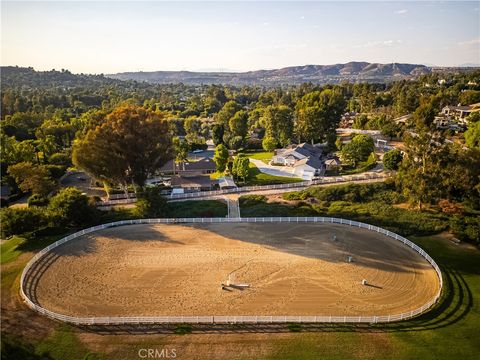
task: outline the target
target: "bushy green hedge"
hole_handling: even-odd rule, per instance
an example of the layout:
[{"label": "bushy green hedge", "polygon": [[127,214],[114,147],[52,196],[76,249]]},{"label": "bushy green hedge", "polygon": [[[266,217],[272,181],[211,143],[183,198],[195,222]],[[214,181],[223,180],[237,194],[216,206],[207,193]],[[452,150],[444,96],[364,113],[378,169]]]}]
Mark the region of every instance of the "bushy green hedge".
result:
[{"label": "bushy green hedge", "polygon": [[292,192],[283,194],[283,198],[286,200],[304,200],[308,198],[314,198],[321,201],[338,201],[361,202],[377,201],[390,204],[400,203],[404,200],[401,194],[396,193],[394,183],[380,182],[379,183],[361,184],[347,184],[335,186],[321,187],[316,187],[296,192]]},{"label": "bushy green hedge", "polygon": [[28,205],[29,207],[34,206],[44,206],[48,205],[49,201],[49,199],[48,198],[37,194],[34,194],[28,198]]},{"label": "bushy green hedge", "polygon": [[263,203],[266,202],[266,197],[262,195],[244,195],[239,198],[239,202],[241,206],[251,206],[259,203]]},{"label": "bushy green hedge", "polygon": [[166,199],[160,193],[161,189],[157,187],[146,187],[145,190],[137,195],[138,200],[136,206],[134,213],[137,217],[146,218],[155,218],[164,217],[168,210],[168,205]]},{"label": "bushy green hedge", "polygon": [[64,175],[66,171],[67,167],[63,165],[53,165],[49,164],[44,166],[46,167],[46,168],[49,172],[52,178],[57,179],[58,179]]},{"label": "bushy green hedge", "polygon": [[86,226],[94,223],[97,218],[97,211],[95,207],[89,203],[89,199],[76,188],[69,187],[61,190],[54,196],[50,200],[48,208],[54,226],[71,226],[75,227],[80,226]]},{"label": "bushy green hedge", "polygon": [[48,224],[48,216],[45,212],[45,210],[37,207],[19,208],[12,207],[2,208],[0,213],[1,227],[1,237],[4,238],[11,236],[35,231],[40,229]]},{"label": "bushy green hedge", "polygon": [[450,227],[453,233],[461,240],[469,242],[480,246],[480,216],[463,216],[462,217],[456,216],[450,220]]},{"label": "bushy green hedge", "polygon": [[350,184],[335,186],[310,188],[306,190],[284,194],[283,198],[287,200],[301,200],[295,206],[261,202],[261,198],[250,199],[246,197],[249,201],[243,201],[241,210],[242,216],[320,216],[345,218],[368,223],[385,228],[405,236],[431,234],[446,230],[449,225],[448,217],[442,214],[437,214],[415,211],[394,207],[393,204],[403,201],[402,196],[395,192],[393,183],[373,183],[369,184]]},{"label": "bushy green hedge", "polygon": [[448,219],[446,216],[397,208],[387,204],[382,204],[378,202],[362,203],[353,203],[342,201],[336,201],[331,203],[327,211],[324,215],[328,216],[345,218],[368,223],[382,227],[405,236],[414,235],[424,235],[437,233],[448,228]]}]

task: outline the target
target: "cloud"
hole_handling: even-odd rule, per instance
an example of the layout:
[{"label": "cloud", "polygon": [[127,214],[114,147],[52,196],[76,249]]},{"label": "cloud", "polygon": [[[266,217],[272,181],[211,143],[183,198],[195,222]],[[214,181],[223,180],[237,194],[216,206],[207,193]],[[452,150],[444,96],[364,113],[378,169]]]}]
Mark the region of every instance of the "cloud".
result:
[{"label": "cloud", "polygon": [[374,41],[361,44],[354,46],[356,48],[364,48],[383,47],[390,47],[401,44],[404,42],[401,40],[384,40],[382,41]]},{"label": "cloud", "polygon": [[405,9],[402,9],[395,12],[397,14],[405,14],[409,11]]},{"label": "cloud", "polygon": [[464,41],[458,43],[459,46],[466,46],[479,45],[480,43],[480,38],[476,38],[478,39],[475,39]]},{"label": "cloud", "polygon": [[268,26],[271,24],[269,22],[265,22],[264,21],[263,26]]},{"label": "cloud", "polygon": [[305,19],[305,16],[300,16],[300,19],[303,20]]}]

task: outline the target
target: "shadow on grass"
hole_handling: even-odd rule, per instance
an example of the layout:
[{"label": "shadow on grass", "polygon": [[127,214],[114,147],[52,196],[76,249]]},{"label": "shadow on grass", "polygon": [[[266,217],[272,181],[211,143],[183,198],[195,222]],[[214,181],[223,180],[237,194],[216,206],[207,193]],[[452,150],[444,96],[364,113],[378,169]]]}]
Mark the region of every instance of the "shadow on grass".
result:
[{"label": "shadow on grass", "polygon": [[[305,323],[299,324],[297,331],[308,332],[401,332],[424,331],[446,327],[456,323],[467,316],[473,305],[473,295],[468,285],[459,273],[451,269],[443,268],[444,280],[443,293],[439,301],[431,310],[424,314],[409,320],[389,323],[377,324]],[[286,333],[292,331],[292,324],[191,324],[191,333],[208,333]],[[132,324],[119,326],[80,326],[82,330],[103,334],[156,334],[160,333],[171,334],[176,332],[177,325],[171,324]]]}]

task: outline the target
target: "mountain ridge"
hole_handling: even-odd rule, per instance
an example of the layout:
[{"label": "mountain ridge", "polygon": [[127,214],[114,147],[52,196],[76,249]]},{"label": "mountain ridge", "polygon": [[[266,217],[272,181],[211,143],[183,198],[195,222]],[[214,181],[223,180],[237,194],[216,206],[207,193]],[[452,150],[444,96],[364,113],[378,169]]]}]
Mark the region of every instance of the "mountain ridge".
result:
[{"label": "mountain ridge", "polygon": [[187,84],[204,84],[208,83],[221,84],[265,85],[278,84],[297,84],[307,82],[323,83],[328,82],[332,83],[343,81],[388,81],[402,79],[414,78],[420,75],[431,73],[431,68],[423,64],[392,63],[384,64],[355,61],[341,64],[323,65],[310,64],[299,66],[291,66],[278,69],[249,71],[243,72],[214,72],[182,71],[152,71],[124,72],[112,74],[106,74],[106,76],[114,79],[143,81],[160,84],[179,82]]}]

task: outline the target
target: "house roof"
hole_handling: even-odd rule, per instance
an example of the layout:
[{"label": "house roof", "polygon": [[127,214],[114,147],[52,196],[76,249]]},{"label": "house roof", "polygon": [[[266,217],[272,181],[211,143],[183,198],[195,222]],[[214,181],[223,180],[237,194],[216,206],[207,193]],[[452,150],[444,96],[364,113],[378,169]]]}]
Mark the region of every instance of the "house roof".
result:
[{"label": "house roof", "polygon": [[325,164],[328,165],[333,165],[337,166],[341,164],[341,161],[337,158],[331,158],[333,159],[329,159],[325,161]]},{"label": "house roof", "polygon": [[[319,148],[308,143],[302,143],[290,149],[288,149],[279,154],[285,157],[290,156],[292,156],[299,159],[303,159],[303,157],[320,157],[323,153],[322,149]],[[295,153],[302,155],[302,157],[296,156]]]},{"label": "house roof", "polygon": [[212,185],[212,181],[208,175],[204,176],[200,175],[201,176],[187,176],[173,177],[171,180],[171,185],[174,186],[185,188],[194,187],[209,187]]},{"label": "house roof", "polygon": [[204,158],[202,159],[197,161],[191,162],[186,162],[185,165],[185,169],[186,171],[193,170],[216,170],[216,165],[214,161],[210,158]]},{"label": "house roof", "polygon": [[308,143],[302,143],[298,145],[296,149],[303,149],[301,150],[307,151],[313,156],[318,156],[322,155],[323,152],[320,148]]},{"label": "house roof", "polygon": [[311,166],[313,168],[318,169],[322,169],[323,167],[322,161],[320,159],[314,158],[304,158],[304,159],[297,161],[293,166],[293,167],[297,167],[305,165]]},{"label": "house roof", "polygon": [[[178,164],[175,164],[175,171],[179,172],[186,171],[204,171],[211,170],[216,171],[216,164],[212,159],[208,158],[203,158],[197,161],[187,162],[184,163],[185,167],[185,171],[182,163]],[[165,171],[173,171],[173,160],[174,159],[170,160],[159,169],[160,172]]]},{"label": "house roof", "polygon": [[224,187],[237,187],[237,186],[231,177],[220,177],[218,180],[219,184],[221,188]]},{"label": "house roof", "polygon": [[480,103],[475,103],[475,104],[459,106],[451,106],[449,105],[444,107],[442,110],[445,109],[461,111],[478,111],[480,107]]}]

